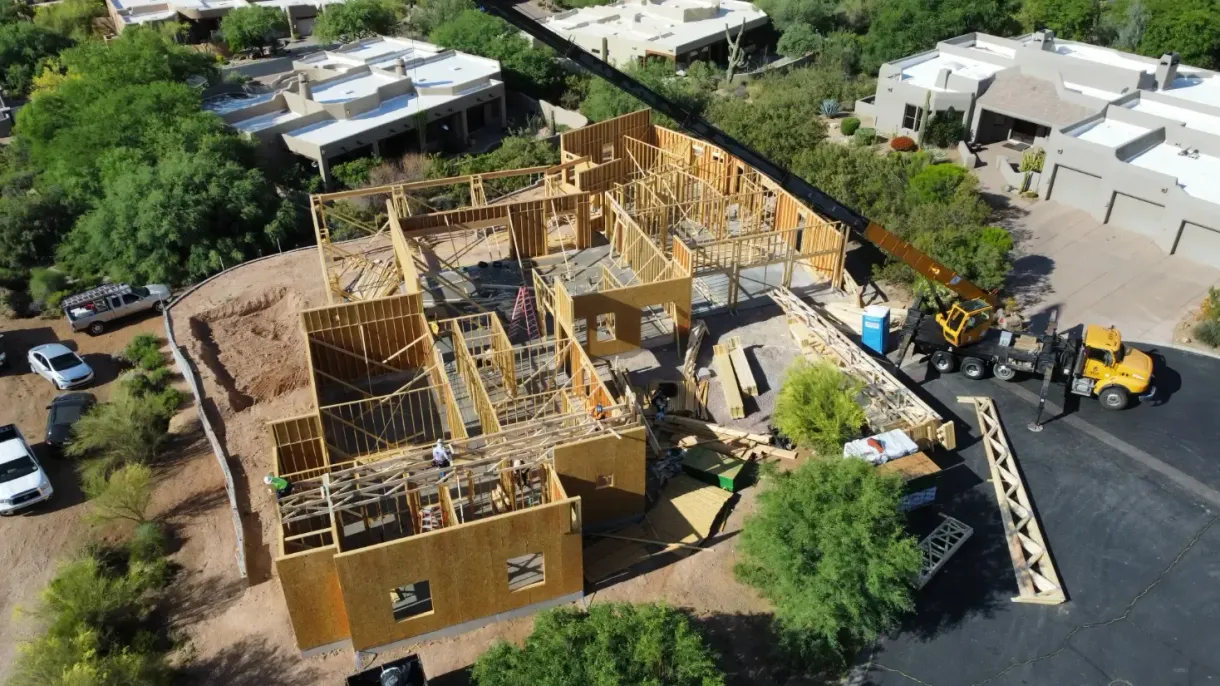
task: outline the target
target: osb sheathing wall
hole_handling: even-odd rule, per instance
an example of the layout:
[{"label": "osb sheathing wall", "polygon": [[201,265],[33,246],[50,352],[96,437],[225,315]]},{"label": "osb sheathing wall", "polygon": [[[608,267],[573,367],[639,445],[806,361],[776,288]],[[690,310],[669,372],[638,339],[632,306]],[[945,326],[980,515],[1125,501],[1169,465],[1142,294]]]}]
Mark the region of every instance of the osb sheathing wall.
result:
[{"label": "osb sheathing wall", "polygon": [[588,156],[593,164],[597,164],[624,157],[623,137],[627,136],[650,143],[654,141],[651,111],[646,109],[561,134],[560,141],[562,161]]},{"label": "osb sheathing wall", "polygon": [[[572,321],[586,320],[586,350],[590,356],[601,357],[630,351],[640,347],[642,322],[645,307],[659,305],[666,306],[673,317],[676,330],[684,338],[690,330],[692,277],[683,276],[653,283],[634,285],[570,297]],[[614,324],[614,339],[598,340],[597,316],[612,313]]]},{"label": "osb sheathing wall", "polygon": [[[570,497],[557,502],[336,555],[334,559],[347,612],[353,649],[363,650],[491,616],[583,590],[582,546],[580,528],[580,499]],[[433,611],[396,622],[391,609],[391,589],[426,580],[430,585]],[[507,560],[531,553],[544,555],[544,581],[516,591],[508,591]]]},{"label": "osb sheathing wall", "polygon": [[[645,507],[646,461],[646,443],[645,428],[640,427],[620,432],[621,439],[609,434],[559,446],[553,449],[555,469],[566,492],[571,496],[580,496],[585,526],[595,528],[599,526],[620,522],[642,515]],[[611,484],[598,488],[599,477],[611,480]]]},{"label": "osb sheathing wall", "polygon": [[276,558],[274,562],[299,650],[307,650],[349,638],[348,619],[334,559],[337,551],[333,545],[323,548]]}]

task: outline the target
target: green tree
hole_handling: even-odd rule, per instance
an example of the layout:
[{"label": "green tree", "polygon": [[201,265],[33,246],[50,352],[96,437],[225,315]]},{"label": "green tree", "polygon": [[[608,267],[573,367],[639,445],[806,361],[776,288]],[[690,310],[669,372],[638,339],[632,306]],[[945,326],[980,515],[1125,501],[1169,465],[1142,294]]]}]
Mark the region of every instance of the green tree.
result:
[{"label": "green tree", "polygon": [[119,468],[103,479],[99,476],[84,482],[84,490],[91,503],[92,511],[88,517],[93,521],[99,523],[109,523],[119,521],[125,521],[140,525],[150,522],[147,512],[150,505],[152,492],[152,470],[144,464],[128,464]]},{"label": "green tree", "polygon": [[719,98],[713,100],[706,113],[708,118],[727,133],[755,149],[773,161],[787,167],[800,152],[819,143],[826,138],[826,126],[819,115],[818,100],[812,93],[777,88],[764,90],[751,99]]},{"label": "green tree", "polygon": [[253,5],[248,7],[240,7],[231,11],[220,22],[220,32],[231,50],[237,52],[258,50],[263,53],[268,48],[274,51],[278,39],[289,35],[289,25],[284,12],[274,7]]},{"label": "green tree", "polygon": [[1139,53],[1150,56],[1157,56],[1174,51],[1179,53],[1183,63],[1211,69],[1220,68],[1220,3],[1215,0],[1154,0],[1148,4],[1148,20],[1139,44]]},{"label": "green tree", "polygon": [[43,71],[49,59],[73,44],[71,39],[42,26],[25,21],[16,21],[11,23],[0,23],[0,87],[11,97],[22,98],[29,93],[35,76]]},{"label": "green tree", "polygon": [[1112,3],[1107,6],[1103,14],[1103,27],[1106,33],[1110,38],[1111,45],[1117,49],[1132,52],[1138,51],[1146,29],[1149,17],[1148,12],[1141,0],[1129,0],[1128,2]]},{"label": "green tree", "polygon": [[73,440],[65,451],[74,458],[88,458],[85,482],[95,480],[100,475],[103,479],[122,466],[132,464],[149,464],[155,458],[165,436],[168,420],[157,407],[130,393],[118,393],[111,401],[96,405],[73,426]]},{"label": "green tree", "polygon": [[799,23],[789,26],[782,34],[777,45],[777,51],[785,57],[796,58],[820,51],[823,44],[822,36],[812,27],[807,24]]},{"label": "green tree", "polygon": [[[625,72],[687,111],[699,114],[708,101],[712,84],[705,78],[687,78],[678,76],[672,62],[654,61],[642,66],[634,63],[624,68]],[[589,85],[588,95],[580,107],[580,112],[593,121],[601,121],[643,109],[647,106],[635,97],[601,79],[594,79]],[[667,117],[654,112],[654,121],[672,127],[676,124]],[[704,68],[697,69],[695,64],[687,72],[706,72]]]},{"label": "green tree", "polygon": [[834,457],[842,454],[844,443],[859,437],[861,430],[866,424],[865,413],[856,400],[864,385],[846,375],[829,362],[812,363],[800,358],[788,371],[777,398],[773,418],[774,425],[800,445],[813,449],[818,455]]},{"label": "green tree", "polygon": [[1016,24],[1009,0],[891,0],[880,5],[869,26],[865,41],[865,58],[863,68],[865,72],[875,73],[880,64],[932,48],[936,41],[974,31],[1005,35],[1013,31]]},{"label": "green tree", "polygon": [[262,228],[273,219],[280,201],[259,170],[244,167],[236,162],[205,153],[176,152],[163,157],[157,165],[135,164],[109,170],[103,175],[103,192],[95,207],[80,219],[59,251],[64,263],[78,274],[103,274],[118,282],[185,283],[254,257],[263,243]]},{"label": "green tree", "polygon": [[962,167],[950,164],[941,164],[926,167],[912,177],[910,181],[910,191],[915,200],[920,203],[948,202],[959,190],[965,183],[970,190],[977,186],[977,180]]},{"label": "green tree", "polygon": [[8,686],[122,686],[169,686],[174,683],[173,672],[163,655],[131,647],[109,648],[98,630],[79,628],[70,636],[43,634],[30,642],[20,644],[14,670],[7,683]]},{"label": "green tree", "polygon": [[746,519],[741,539],[737,576],[772,602],[780,634],[786,646],[807,657],[840,654],[875,638],[913,608],[911,583],[920,570],[922,557],[914,538],[904,532],[899,506],[903,485],[899,476],[878,474],[873,466],[861,460],[832,456],[807,461],[792,472],[770,471],[765,478],[768,483],[758,497],[758,510]]},{"label": "green tree", "polygon": [[472,678],[480,686],[558,686],[562,684],[616,684],[714,686],[723,683],[723,675],[716,669],[714,656],[685,615],[664,605],[650,604],[598,603],[589,607],[587,612],[566,608],[550,610],[537,616],[533,632],[520,647],[502,641],[494,645],[476,661]]},{"label": "green tree", "polygon": [[758,7],[767,13],[776,27],[785,32],[796,26],[804,26],[818,33],[823,33],[838,28],[838,3],[834,0],[759,0]]},{"label": "green tree", "polygon": [[1101,3],[1096,0],[1023,0],[1018,17],[1024,30],[1029,31],[1049,28],[1055,31],[1057,37],[1081,41],[1092,41],[1097,37],[1102,8]]},{"label": "green tree", "polygon": [[505,21],[474,9],[467,9],[450,20],[435,27],[429,35],[429,41],[443,47],[499,60],[505,72],[506,84],[512,89],[521,90],[537,97],[553,96],[562,85],[564,73],[550,49],[532,47],[529,42]]},{"label": "green tree", "polygon": [[21,21],[31,21],[34,15],[34,11],[32,6],[23,0],[0,0],[0,24],[4,24]]},{"label": "green tree", "polygon": [[75,208],[69,204],[61,191],[57,187],[43,188],[29,187],[12,195],[0,194],[0,269],[24,270],[35,266],[49,264],[53,259],[56,247],[71,228],[76,215]]},{"label": "green tree", "polygon": [[412,29],[420,35],[427,36],[434,30],[440,26],[456,19],[465,11],[478,9],[472,0],[421,0],[412,7],[408,19],[408,23]]},{"label": "green tree", "polygon": [[93,36],[93,20],[106,14],[105,5],[99,0],[63,0],[62,2],[42,4],[37,7],[34,18],[35,23],[59,34],[77,41],[86,41]]},{"label": "green tree", "polygon": [[317,19],[313,29],[313,34],[323,41],[349,42],[374,35],[392,33],[399,22],[398,6],[386,0],[349,0],[348,2],[328,5]]}]

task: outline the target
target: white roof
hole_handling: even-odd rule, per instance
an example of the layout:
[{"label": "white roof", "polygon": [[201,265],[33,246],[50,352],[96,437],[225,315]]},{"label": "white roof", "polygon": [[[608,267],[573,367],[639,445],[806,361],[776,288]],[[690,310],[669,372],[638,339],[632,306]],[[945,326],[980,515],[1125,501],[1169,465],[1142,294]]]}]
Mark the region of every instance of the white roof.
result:
[{"label": "white roof", "polygon": [[1173,82],[1170,89],[1162,92],[1162,94],[1220,108],[1220,74],[1189,68],[1180,68],[1177,77]]},{"label": "white roof", "polygon": [[400,59],[408,61],[431,58],[445,50],[440,47],[429,43],[407,39],[377,37],[349,44],[337,49],[313,54],[299,61],[315,68],[342,70],[358,66],[369,65],[385,68],[387,63]]},{"label": "white roof", "polygon": [[327,103],[344,102],[377,93],[379,87],[394,83],[400,79],[394,76],[382,74],[377,72],[368,72],[338,79],[312,87],[312,99],[318,102]]},{"label": "white roof", "polygon": [[1220,158],[1199,153],[1196,158],[1181,155],[1182,149],[1174,145],[1162,143],[1139,155],[1126,161],[1132,165],[1171,176],[1177,178],[1177,185],[1190,195],[1209,202],[1220,204],[1220,194],[1217,190],[1216,179],[1220,179]]},{"label": "white roof", "polygon": [[1142,97],[1131,106],[1132,110],[1161,117],[1182,123],[1189,128],[1213,134],[1220,133],[1220,116],[1209,115],[1182,107],[1156,101]]},{"label": "white roof", "polygon": [[1086,95],[1109,101],[1113,100],[1123,95],[1123,93],[1110,91],[1075,83],[1064,82],[1065,88]]},{"label": "white roof", "polygon": [[1151,130],[1144,127],[1107,118],[1098,121],[1075,131],[1070,134],[1078,139],[1093,142],[1107,147],[1116,148]]},{"label": "white roof", "polygon": [[1015,51],[1013,48],[984,40],[980,40],[976,39],[973,45],[969,49],[1010,59],[1015,58]]},{"label": "white roof", "polygon": [[236,93],[208,97],[203,104],[204,109],[219,115],[223,115],[235,111],[247,108],[270,100],[275,97],[275,93],[256,94]]},{"label": "white roof", "polygon": [[172,19],[182,10],[195,10],[199,11],[233,9],[257,5],[283,8],[311,6],[319,8],[330,4],[341,3],[345,0],[154,0],[108,0],[126,25],[141,24]]},{"label": "white roof", "polygon": [[[577,34],[596,37],[614,37],[635,42],[648,43],[653,47],[673,52],[685,45],[714,36],[722,39],[726,28],[733,31],[739,28],[744,20],[747,26],[766,19],[767,15],[753,4],[736,0],[620,0],[611,5],[588,7],[551,16],[542,22],[546,27],[565,38]],[[686,10],[711,15],[706,18],[694,18],[684,22],[680,16]]]},{"label": "white roof", "polygon": [[1055,39],[1055,53],[1081,59],[1096,63],[1142,72],[1155,72],[1156,64],[1140,60],[1120,52],[1086,44]]},{"label": "white roof", "polygon": [[985,80],[1006,67],[965,57],[938,53],[936,56],[904,68],[901,73],[901,80],[910,82],[914,85],[930,90],[945,91],[946,89],[936,87],[936,79],[941,69],[949,69],[954,74],[977,81]]},{"label": "white roof", "polygon": [[231,125],[242,132],[251,133],[256,132],[286,122],[301,118],[303,115],[287,109],[282,109],[278,111],[264,114],[235,122]]}]

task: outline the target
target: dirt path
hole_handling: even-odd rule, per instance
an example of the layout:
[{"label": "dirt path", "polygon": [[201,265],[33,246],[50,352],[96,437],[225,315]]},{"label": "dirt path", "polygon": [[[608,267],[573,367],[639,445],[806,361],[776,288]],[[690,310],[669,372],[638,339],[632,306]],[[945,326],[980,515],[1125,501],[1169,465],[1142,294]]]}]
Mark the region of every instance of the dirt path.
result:
[{"label": "dirt path", "polygon": [[120,368],[114,357],[137,333],[161,333],[161,318],[151,317],[128,323],[99,337],[72,333],[65,319],[0,319],[0,343],[8,356],[8,364],[0,373],[0,425],[15,423],[34,447],[55,488],[55,495],[50,501],[13,517],[0,520],[0,567],[4,570],[0,588],[0,682],[8,677],[19,641],[38,629],[32,621],[13,617],[15,608],[31,606],[54,572],[57,561],[74,551],[80,544],[89,526],[82,521],[84,499],[71,461],[48,455],[41,440],[45,432],[46,407],[58,393],[48,381],[30,372],[26,359],[28,348],[45,343],[61,342],[76,351],[95,370],[95,382],[83,390],[94,393],[101,401],[109,398]]}]

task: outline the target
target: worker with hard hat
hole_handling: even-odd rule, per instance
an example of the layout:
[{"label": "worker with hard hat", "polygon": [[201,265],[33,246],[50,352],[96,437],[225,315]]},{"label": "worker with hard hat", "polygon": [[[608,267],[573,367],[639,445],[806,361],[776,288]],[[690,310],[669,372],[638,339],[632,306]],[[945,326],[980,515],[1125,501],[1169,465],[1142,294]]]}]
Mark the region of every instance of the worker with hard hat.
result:
[{"label": "worker with hard hat", "polygon": [[275,494],[278,500],[288,495],[292,492],[292,483],[284,478],[268,473],[264,478],[264,482]]}]

